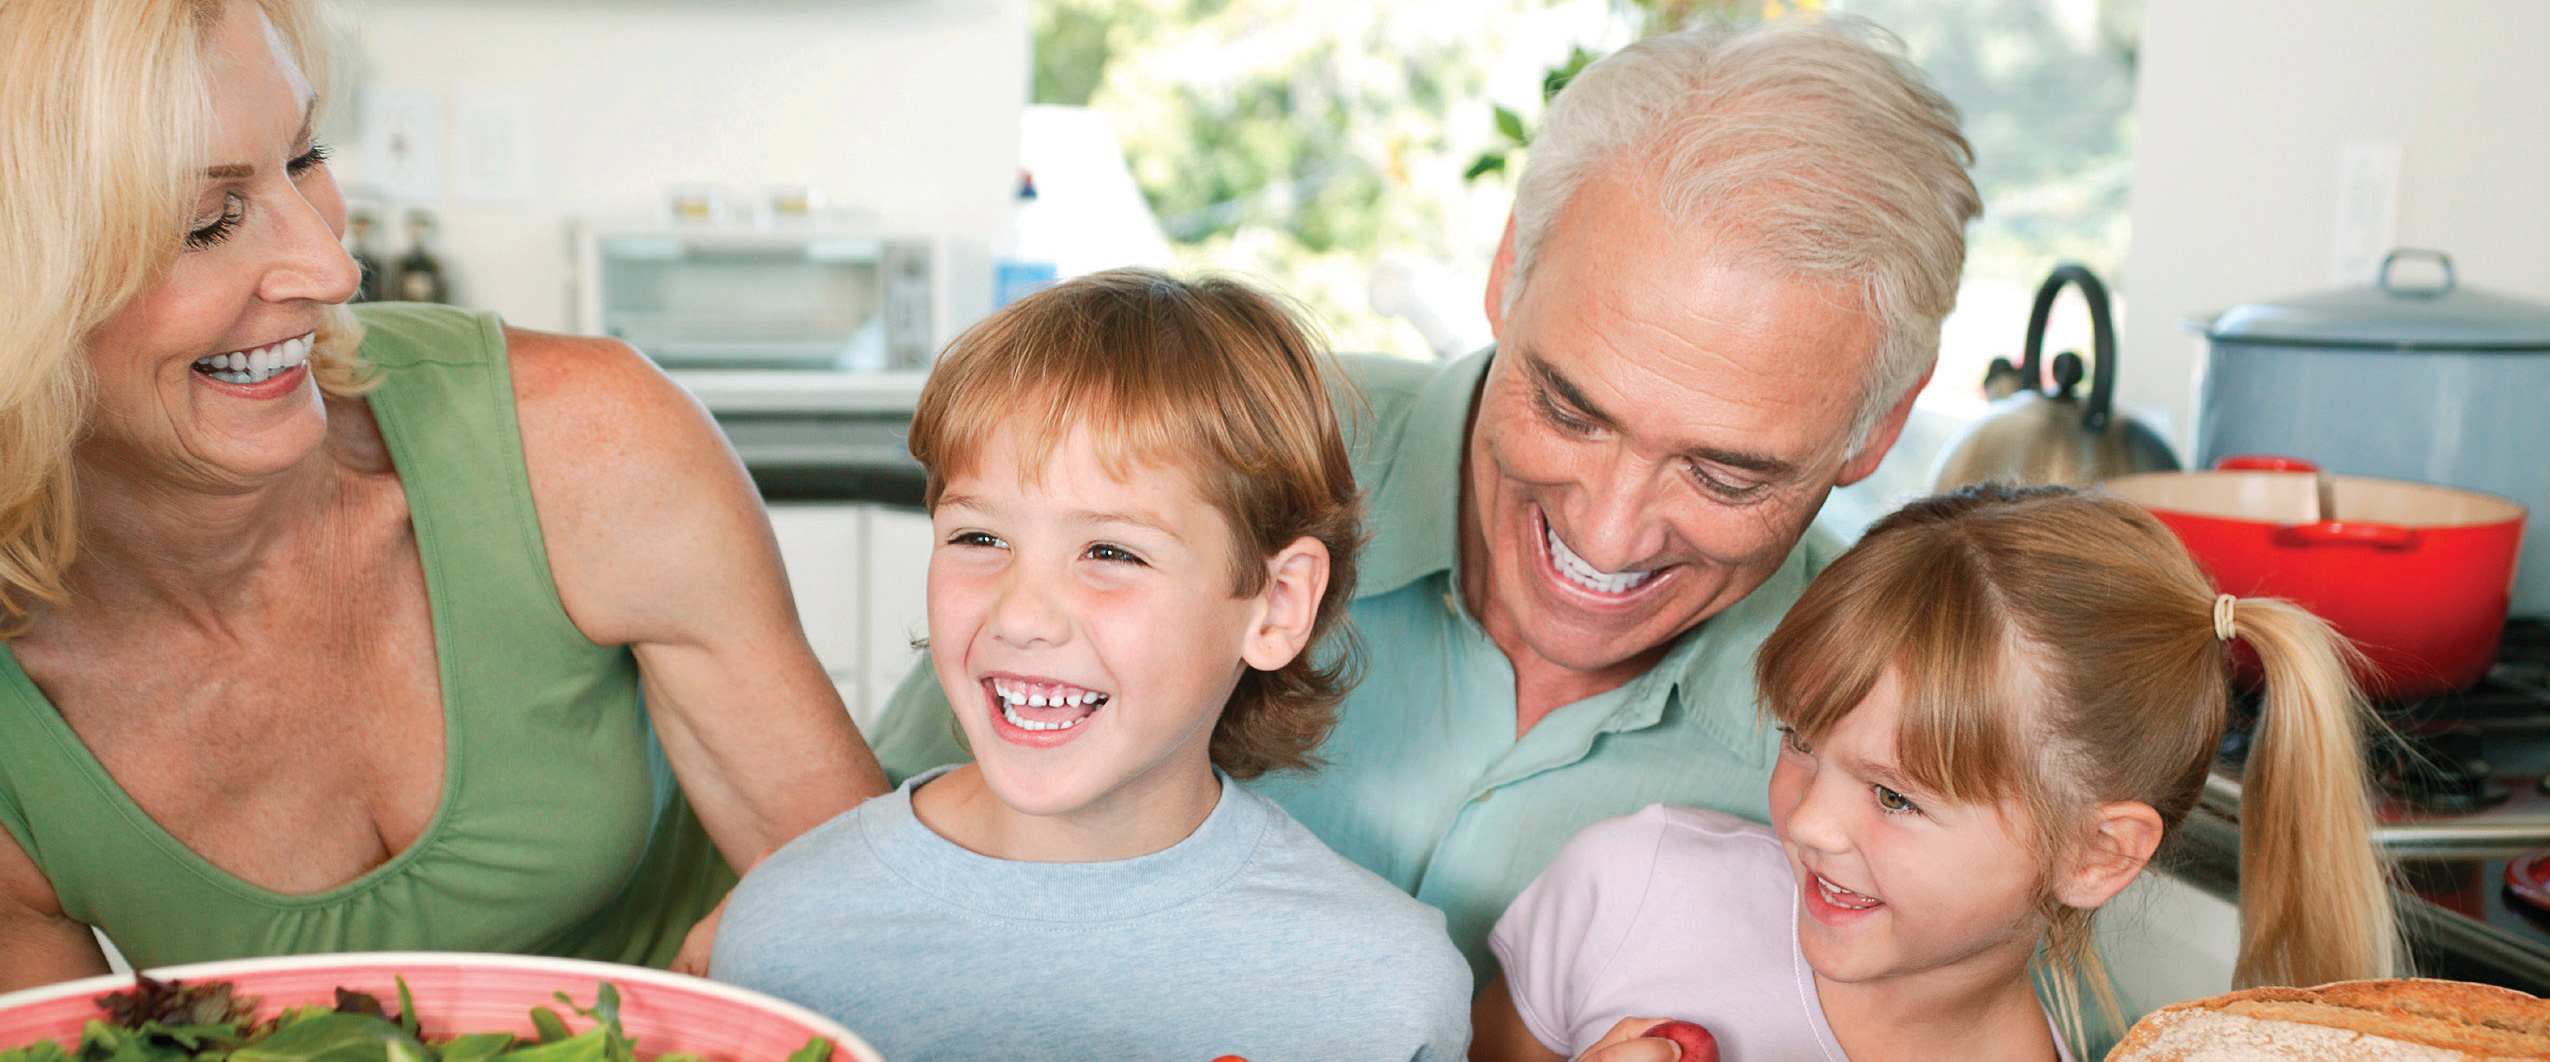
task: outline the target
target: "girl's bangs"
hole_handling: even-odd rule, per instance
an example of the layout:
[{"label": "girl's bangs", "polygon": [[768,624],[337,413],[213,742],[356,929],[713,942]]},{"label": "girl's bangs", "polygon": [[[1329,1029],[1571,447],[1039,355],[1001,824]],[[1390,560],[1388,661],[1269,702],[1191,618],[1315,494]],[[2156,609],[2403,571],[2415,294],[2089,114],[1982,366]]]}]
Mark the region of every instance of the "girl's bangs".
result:
[{"label": "girl's bangs", "polygon": [[1936,794],[1960,803],[1995,803],[2028,797],[2031,763],[2014,722],[2034,717],[2025,704],[2036,683],[2024,646],[1976,556],[1947,536],[1914,534],[1845,555],[1816,580],[1765,646],[1757,670],[1767,712],[1812,745],[1866,701],[1891,671],[1902,701],[1896,740],[1897,764],[1909,778]]}]

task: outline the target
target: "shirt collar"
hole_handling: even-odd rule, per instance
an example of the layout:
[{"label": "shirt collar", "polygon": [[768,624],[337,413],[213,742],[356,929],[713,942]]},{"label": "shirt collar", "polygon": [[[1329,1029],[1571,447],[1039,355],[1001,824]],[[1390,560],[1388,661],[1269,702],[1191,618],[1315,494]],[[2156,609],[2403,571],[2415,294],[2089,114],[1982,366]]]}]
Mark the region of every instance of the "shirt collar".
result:
[{"label": "shirt collar", "polygon": [[1460,477],[1471,405],[1494,353],[1493,347],[1442,365],[1415,393],[1395,433],[1384,424],[1367,467],[1374,477],[1367,487],[1367,509],[1378,533],[1366,547],[1357,598],[1386,594],[1434,572],[1453,570],[1457,562]]}]

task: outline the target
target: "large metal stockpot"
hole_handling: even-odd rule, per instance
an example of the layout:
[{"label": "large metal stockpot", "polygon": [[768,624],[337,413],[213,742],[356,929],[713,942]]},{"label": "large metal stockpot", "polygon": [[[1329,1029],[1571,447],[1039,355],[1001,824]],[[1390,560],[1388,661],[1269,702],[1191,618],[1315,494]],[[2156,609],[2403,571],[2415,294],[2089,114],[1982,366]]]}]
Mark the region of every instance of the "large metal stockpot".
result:
[{"label": "large metal stockpot", "polygon": [[[2550,305],[2458,286],[2450,259],[2439,252],[2402,250],[2387,256],[2375,285],[2240,306],[2209,320],[2185,322],[2209,339],[2198,405],[2198,468],[2241,454],[2282,454],[2305,459],[2334,473],[2426,482],[2502,495],[2539,513],[2550,512]],[[2550,519],[2531,522],[2510,601],[2514,615],[2550,617]],[[2435,277],[2417,286],[2394,274],[2394,266],[2421,261]]]}]

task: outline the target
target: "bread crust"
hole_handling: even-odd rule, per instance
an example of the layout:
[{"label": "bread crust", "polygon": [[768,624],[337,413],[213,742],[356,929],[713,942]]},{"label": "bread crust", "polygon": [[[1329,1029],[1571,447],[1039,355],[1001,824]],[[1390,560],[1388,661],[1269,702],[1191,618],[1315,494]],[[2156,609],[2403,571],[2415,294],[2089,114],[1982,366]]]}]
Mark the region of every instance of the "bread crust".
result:
[{"label": "bread crust", "polygon": [[[2262,987],[2171,1005],[2142,1018],[2107,1057],[2107,1062],[2173,1062],[2190,1057],[2184,1038],[2170,1036],[2170,1029],[2207,1012],[2267,1022],[2340,1030],[2422,1047],[2466,1060],[2550,1059],[2550,1002],[2522,992],[2483,984],[2427,979],[2341,981],[2308,989]],[[2358,1057],[2352,1050],[2289,1055],[2293,1058]]]}]

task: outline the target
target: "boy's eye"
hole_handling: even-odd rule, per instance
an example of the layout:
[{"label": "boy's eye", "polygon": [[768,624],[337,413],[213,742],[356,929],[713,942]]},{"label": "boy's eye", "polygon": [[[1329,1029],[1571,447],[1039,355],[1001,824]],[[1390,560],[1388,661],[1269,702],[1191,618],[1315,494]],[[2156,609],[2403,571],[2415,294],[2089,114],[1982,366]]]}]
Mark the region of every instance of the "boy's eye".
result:
[{"label": "boy's eye", "polygon": [[1874,785],[1873,791],[1881,808],[1890,813],[1917,813],[1921,810],[1909,799],[1899,792],[1882,785]]},{"label": "boy's eye", "polygon": [[947,540],[949,545],[994,548],[999,548],[1006,545],[1001,539],[988,533],[979,531],[959,531]]},{"label": "boy's eye", "polygon": [[1120,547],[1105,543],[1092,544],[1083,555],[1094,560],[1135,564],[1139,565],[1144,563],[1140,557]]}]

